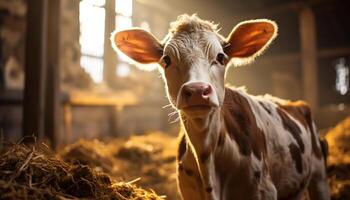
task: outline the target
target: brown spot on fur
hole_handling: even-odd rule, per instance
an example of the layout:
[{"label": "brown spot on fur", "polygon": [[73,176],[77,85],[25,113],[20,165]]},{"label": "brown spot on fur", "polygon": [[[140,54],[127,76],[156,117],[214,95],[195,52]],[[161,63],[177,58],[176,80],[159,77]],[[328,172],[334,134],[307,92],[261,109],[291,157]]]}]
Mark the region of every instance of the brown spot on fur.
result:
[{"label": "brown spot on fur", "polygon": [[299,173],[301,174],[303,170],[302,161],[301,152],[297,145],[293,144],[291,144],[290,143],[289,148],[291,155],[292,159],[294,160],[295,166],[298,172]]},{"label": "brown spot on fur", "polygon": [[308,116],[311,116],[311,111],[309,106],[303,101],[298,101],[294,102],[289,102],[278,106],[281,108],[291,115],[294,119],[298,120],[306,129],[308,128],[307,124],[307,120]]},{"label": "brown spot on fur", "polygon": [[210,151],[205,151],[201,153],[200,158],[201,162],[204,163],[206,162],[210,155]]},{"label": "brown spot on fur", "polygon": [[241,154],[248,156],[253,152],[256,157],[261,161],[261,153],[265,156],[267,151],[266,147],[265,134],[261,131],[257,125],[254,113],[253,112],[247,99],[236,91],[226,88],[225,93],[225,97],[223,109],[223,115],[226,127],[226,130],[231,138],[237,143]]},{"label": "brown spot on fur", "polygon": [[205,189],[207,193],[211,193],[212,191],[212,187],[208,187]]},{"label": "brown spot on fur", "polygon": [[263,104],[265,103],[260,102],[259,103],[267,113],[271,115],[271,110],[270,109],[266,107],[267,106]]},{"label": "brown spot on fur", "polygon": [[325,163],[325,166],[327,166],[328,149],[329,148],[328,143],[326,139],[320,139],[321,148]]},{"label": "brown spot on fur", "polygon": [[318,137],[317,139],[316,134],[317,133],[312,132],[311,137],[312,147],[314,155],[319,159],[323,158],[322,157],[322,152],[320,148],[317,144]]},{"label": "brown spot on fur", "polygon": [[285,111],[278,107],[277,106],[277,111],[281,118],[282,122],[283,125],[286,130],[290,132],[297,142],[298,146],[302,153],[303,153],[305,149],[304,144],[301,137],[301,131],[298,125],[287,115]]},{"label": "brown spot on fur", "polygon": [[185,172],[188,176],[192,176],[193,175],[193,171],[190,169],[185,169]]},{"label": "brown spot on fur", "polygon": [[259,171],[255,171],[254,174],[255,179],[258,181],[260,180],[261,176],[261,172]]},{"label": "brown spot on fur", "polygon": [[307,130],[308,128],[311,134],[311,138],[313,153],[318,159],[322,159],[322,152],[321,148],[317,145],[317,140],[318,138],[314,129],[313,125],[313,121],[310,108],[305,102],[301,101],[298,101],[294,102],[289,102],[285,104],[281,105],[279,105],[279,107],[287,112],[294,118],[299,121],[302,125],[304,125]]},{"label": "brown spot on fur", "polygon": [[317,145],[317,143],[319,139],[316,134],[315,130],[313,126],[313,121],[311,115],[311,114],[305,119],[307,119],[307,123],[309,127],[311,134],[311,139],[313,154],[319,159],[323,158],[322,157],[322,152],[321,148]]},{"label": "brown spot on fur", "polygon": [[183,156],[186,151],[187,147],[185,135],[183,134],[181,137],[179,145],[177,158],[179,162],[181,160]]},{"label": "brown spot on fur", "polygon": [[313,123],[313,121],[310,110],[309,112],[304,113],[307,125],[308,125],[311,135],[311,141],[312,145],[313,153],[318,159],[321,159],[322,157],[322,152],[321,148],[317,145],[317,142],[319,142],[319,139],[317,133],[314,128]]}]

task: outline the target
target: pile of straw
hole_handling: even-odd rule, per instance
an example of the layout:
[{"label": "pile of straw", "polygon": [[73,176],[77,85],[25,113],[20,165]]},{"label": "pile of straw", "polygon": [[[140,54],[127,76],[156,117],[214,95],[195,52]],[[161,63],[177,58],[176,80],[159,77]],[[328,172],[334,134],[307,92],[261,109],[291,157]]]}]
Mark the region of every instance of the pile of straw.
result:
[{"label": "pile of straw", "polygon": [[128,199],[141,200],[158,200],[163,199],[151,191],[147,191],[137,187],[132,183],[116,182],[107,175],[101,172],[97,172],[88,166],[79,164],[69,164],[37,149],[38,147],[31,147],[20,144],[15,144],[0,153],[0,199],[81,199],[109,199],[124,200]]}]

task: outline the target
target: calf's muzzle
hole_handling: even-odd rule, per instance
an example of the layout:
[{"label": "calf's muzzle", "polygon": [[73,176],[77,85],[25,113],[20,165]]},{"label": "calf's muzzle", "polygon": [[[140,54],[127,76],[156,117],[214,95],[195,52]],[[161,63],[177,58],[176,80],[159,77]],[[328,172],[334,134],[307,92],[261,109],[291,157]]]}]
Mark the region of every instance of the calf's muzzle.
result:
[{"label": "calf's muzzle", "polygon": [[213,94],[213,90],[210,84],[203,82],[191,82],[183,85],[180,92],[180,99],[181,107],[202,106],[211,106],[211,104],[210,99]]}]

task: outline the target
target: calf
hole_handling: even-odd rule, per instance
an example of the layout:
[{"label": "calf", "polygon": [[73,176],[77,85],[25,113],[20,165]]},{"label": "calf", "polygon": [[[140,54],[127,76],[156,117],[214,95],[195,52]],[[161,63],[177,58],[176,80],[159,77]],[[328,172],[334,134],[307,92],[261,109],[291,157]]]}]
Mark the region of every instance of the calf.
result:
[{"label": "calf", "polygon": [[267,48],[277,35],[277,27],[274,22],[266,19],[246,21],[238,24],[226,39],[219,34],[216,26],[195,16],[181,15],[176,22],[171,23],[171,28],[166,38],[161,43],[151,34],[141,29],[131,29],[113,33],[111,38],[114,49],[120,51],[147,69],[155,68],[151,64],[158,64],[158,68],[164,80],[168,97],[173,107],[177,109],[181,118],[182,131],[178,153],[177,166],[178,185],[183,199],[190,200],[273,199],[300,199],[304,190],[308,189],[311,199],[318,199],[323,200],[330,199],[326,176],[325,165],[326,157],[314,125],[309,108],[305,103],[300,101],[294,102],[283,100],[269,96],[252,96],[246,93],[243,89],[231,87],[225,87],[224,82],[225,73],[229,62],[236,66],[250,63]]}]

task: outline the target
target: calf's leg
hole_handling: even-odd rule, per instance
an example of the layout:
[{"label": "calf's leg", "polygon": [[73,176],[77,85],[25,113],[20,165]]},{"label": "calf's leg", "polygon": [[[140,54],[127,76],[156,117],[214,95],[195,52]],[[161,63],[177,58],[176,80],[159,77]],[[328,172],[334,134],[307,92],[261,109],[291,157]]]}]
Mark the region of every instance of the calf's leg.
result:
[{"label": "calf's leg", "polygon": [[199,181],[200,181],[199,177],[195,177],[195,174],[191,171],[188,170],[190,169],[181,169],[179,170],[178,171],[178,186],[183,200],[199,200],[204,199],[204,196],[202,191],[202,187]]},{"label": "calf's leg", "polygon": [[311,200],[330,200],[330,193],[328,181],[327,182],[326,167],[322,160],[322,163],[320,163],[318,169],[313,175],[311,179],[310,183],[308,187],[309,196]]}]

